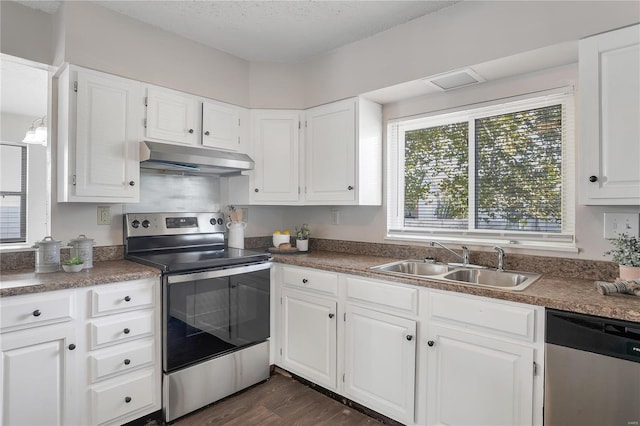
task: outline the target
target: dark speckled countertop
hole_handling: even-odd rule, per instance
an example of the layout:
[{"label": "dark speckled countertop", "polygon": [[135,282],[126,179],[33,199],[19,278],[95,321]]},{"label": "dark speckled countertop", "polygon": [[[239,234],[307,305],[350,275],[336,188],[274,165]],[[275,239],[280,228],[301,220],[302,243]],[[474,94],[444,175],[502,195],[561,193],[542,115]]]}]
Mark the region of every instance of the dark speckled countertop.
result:
[{"label": "dark speckled countertop", "polygon": [[[545,275],[523,291],[512,291],[446,282],[425,278],[401,277],[392,274],[370,270],[369,267],[399,260],[398,258],[315,250],[307,254],[273,254],[273,260],[278,263],[313,268],[374,278],[431,288],[446,290],[582,313],[619,319],[640,322],[640,297],[628,295],[601,296],[595,288],[593,280],[589,280]],[[160,272],[154,268],[123,260],[115,260],[94,263],[94,268],[77,273],[68,273],[62,272],[42,274],[36,274],[31,270],[4,271],[0,276],[0,297],[80,287],[160,276]]]},{"label": "dark speckled countertop", "polygon": [[36,274],[33,270],[20,270],[2,271],[0,275],[0,297],[10,296],[89,286],[125,281],[156,277],[160,277],[160,271],[154,268],[124,260],[112,260],[114,261],[95,262],[93,268],[74,273],[60,272]]},{"label": "dark speckled countertop", "polygon": [[395,258],[320,251],[315,251],[308,254],[273,254],[274,262],[291,265],[314,268],[409,284],[436,289],[446,290],[535,305],[581,313],[631,321],[640,322],[640,297],[620,294],[604,296],[598,293],[593,280],[588,280],[544,275],[523,291],[511,291],[471,285],[458,284],[423,278],[402,277],[392,274],[370,270],[369,267],[400,260]]}]

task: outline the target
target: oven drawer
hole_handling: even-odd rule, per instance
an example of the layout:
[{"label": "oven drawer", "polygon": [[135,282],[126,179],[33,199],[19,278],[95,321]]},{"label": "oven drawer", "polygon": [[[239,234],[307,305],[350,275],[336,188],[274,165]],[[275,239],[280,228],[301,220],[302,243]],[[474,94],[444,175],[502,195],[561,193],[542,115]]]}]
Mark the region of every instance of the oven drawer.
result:
[{"label": "oven drawer", "polygon": [[92,412],[93,424],[102,424],[127,415],[147,407],[152,407],[155,403],[155,397],[157,392],[155,391],[154,370],[150,369],[142,371],[138,374],[133,374],[122,379],[114,380],[104,385],[97,385],[91,389],[91,394]]},{"label": "oven drawer", "polygon": [[72,320],[74,315],[75,295],[73,292],[48,292],[36,295],[13,296],[0,299],[0,331],[4,332],[68,321]]},{"label": "oven drawer", "polygon": [[120,342],[153,335],[154,323],[154,314],[152,310],[148,310],[133,313],[98,319],[90,322],[91,349],[93,349]]},{"label": "oven drawer", "polygon": [[93,353],[89,358],[92,383],[111,376],[125,373],[153,363],[154,359],[154,343],[152,339],[141,343],[133,342],[117,346],[115,349],[105,349]]},{"label": "oven drawer", "polygon": [[149,279],[132,281],[121,284],[100,286],[91,291],[92,309],[92,315],[93,317],[136,309],[150,307],[154,305],[154,287],[159,283],[158,279]]},{"label": "oven drawer", "polygon": [[337,296],[338,292],[338,278],[337,274],[333,273],[303,268],[283,267],[283,283],[286,285],[295,287],[313,290],[320,292]]}]

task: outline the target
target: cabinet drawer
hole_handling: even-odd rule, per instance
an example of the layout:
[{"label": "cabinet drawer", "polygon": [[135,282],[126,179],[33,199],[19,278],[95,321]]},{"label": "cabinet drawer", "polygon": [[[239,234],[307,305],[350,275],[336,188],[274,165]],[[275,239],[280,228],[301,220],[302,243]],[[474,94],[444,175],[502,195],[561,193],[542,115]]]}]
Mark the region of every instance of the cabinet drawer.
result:
[{"label": "cabinet drawer", "polygon": [[92,316],[96,316],[146,307],[154,306],[154,286],[157,282],[157,279],[147,279],[128,282],[122,284],[101,286],[92,290]]},{"label": "cabinet drawer", "polygon": [[375,281],[351,277],[345,277],[346,285],[347,299],[355,300],[395,309],[406,313],[417,314],[418,289],[398,286]]},{"label": "cabinet drawer", "polygon": [[106,345],[153,335],[153,311],[148,310],[123,315],[95,320],[90,323],[91,349],[95,349]]},{"label": "cabinet drawer", "polygon": [[333,273],[301,268],[293,268],[285,267],[283,270],[283,282],[285,285],[308,289],[333,295],[338,295],[338,279],[337,274]]},{"label": "cabinet drawer", "polygon": [[0,330],[3,332],[56,323],[72,320],[74,315],[75,295],[71,292],[49,292],[36,295],[13,296],[0,299]]},{"label": "cabinet drawer", "polygon": [[141,343],[132,343],[120,345],[114,350],[105,349],[91,355],[89,358],[92,383],[110,376],[121,374],[153,363],[154,359],[154,345],[152,340]]},{"label": "cabinet drawer", "polygon": [[139,374],[116,381],[112,384],[104,386],[95,387],[91,390],[92,402],[92,410],[93,424],[102,424],[134,412],[143,408],[154,404],[154,398],[156,394],[154,387],[154,373],[151,368]]},{"label": "cabinet drawer", "polygon": [[536,313],[534,308],[512,304],[503,303],[482,299],[435,292],[430,293],[430,317],[435,320],[443,320],[457,322],[467,327],[505,335],[522,340],[531,341],[535,340],[534,330]]}]

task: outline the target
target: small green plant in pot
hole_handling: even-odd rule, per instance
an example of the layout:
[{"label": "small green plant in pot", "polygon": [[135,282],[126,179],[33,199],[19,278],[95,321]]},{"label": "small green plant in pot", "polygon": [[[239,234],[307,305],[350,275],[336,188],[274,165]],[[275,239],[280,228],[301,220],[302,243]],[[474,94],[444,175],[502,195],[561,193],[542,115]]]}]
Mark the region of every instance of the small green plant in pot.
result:
[{"label": "small green plant in pot", "polygon": [[82,270],[84,266],[84,262],[81,258],[77,257],[72,257],[62,262],[62,266],[64,271],[67,272],[78,272]]},{"label": "small green plant in pot", "polygon": [[310,231],[307,224],[303,224],[300,228],[296,227],[295,228],[294,234],[296,238],[296,246],[299,251],[308,251],[308,242],[310,235]]},{"label": "small green plant in pot", "polygon": [[640,278],[640,240],[634,236],[630,236],[626,233],[622,233],[610,241],[613,247],[612,249],[604,253],[606,255],[611,255],[613,261],[618,263],[620,270],[619,274],[621,279],[626,280],[636,279]]}]

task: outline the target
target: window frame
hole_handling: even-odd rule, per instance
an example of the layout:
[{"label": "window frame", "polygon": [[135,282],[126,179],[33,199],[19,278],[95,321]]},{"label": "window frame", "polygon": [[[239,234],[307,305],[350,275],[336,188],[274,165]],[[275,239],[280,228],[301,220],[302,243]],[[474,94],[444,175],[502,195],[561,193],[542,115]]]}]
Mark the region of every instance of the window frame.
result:
[{"label": "window frame", "polygon": [[[572,86],[445,110],[419,116],[389,120],[387,127],[387,220],[386,239],[394,240],[427,241],[436,240],[478,245],[494,245],[498,244],[535,249],[577,252],[575,241],[575,114],[574,95]],[[563,133],[562,148],[562,231],[558,233],[529,231],[495,230],[475,229],[475,191],[476,161],[475,120],[481,118],[548,106],[562,104]],[[460,122],[468,122],[468,169],[469,201],[468,224],[467,229],[408,227],[404,225],[404,133],[408,131]]]}]

